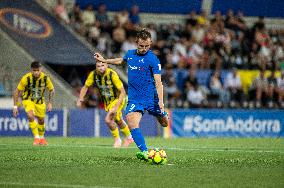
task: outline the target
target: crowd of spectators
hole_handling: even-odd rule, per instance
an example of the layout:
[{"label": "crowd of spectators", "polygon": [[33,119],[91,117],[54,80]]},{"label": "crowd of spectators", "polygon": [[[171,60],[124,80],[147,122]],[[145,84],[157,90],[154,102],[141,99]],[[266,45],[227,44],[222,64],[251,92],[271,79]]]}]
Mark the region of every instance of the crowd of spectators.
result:
[{"label": "crowd of spectators", "polygon": [[[284,31],[280,29],[268,29],[265,24],[264,17],[260,17],[250,28],[247,24],[241,11],[235,12],[229,9],[224,17],[219,11],[209,17],[205,11],[198,13],[193,10],[186,17],[183,24],[170,23],[158,25],[154,23],[142,24],[139,14],[139,7],[134,5],[129,11],[125,9],[115,13],[114,18],[110,18],[105,4],[101,4],[97,7],[90,5],[82,9],[79,5],[75,4],[71,12],[67,12],[63,2],[59,0],[57,5],[54,9],[54,13],[59,20],[73,28],[78,33],[83,36],[97,49],[109,57],[121,57],[128,50],[136,47],[135,36],[137,29],[147,27],[151,33],[153,42],[152,49],[157,55],[162,65],[163,71],[162,75],[167,107],[191,108],[210,107],[227,107],[258,108],[262,107],[273,108],[283,108],[284,86],[284,72],[280,70],[284,68]],[[247,91],[243,89],[238,69],[259,70],[260,74],[253,81]],[[206,81],[198,79],[198,72],[210,70]],[[97,92],[91,92],[92,98],[97,100]],[[276,77],[276,71],[280,72],[280,76]],[[82,82],[73,87],[82,86]],[[96,107],[99,103],[94,103]]]}]

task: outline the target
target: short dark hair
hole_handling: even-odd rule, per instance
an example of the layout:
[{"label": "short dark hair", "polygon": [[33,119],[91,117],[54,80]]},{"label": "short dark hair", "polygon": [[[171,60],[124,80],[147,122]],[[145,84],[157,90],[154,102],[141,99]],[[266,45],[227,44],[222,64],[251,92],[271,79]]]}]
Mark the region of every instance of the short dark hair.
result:
[{"label": "short dark hair", "polygon": [[31,67],[32,69],[39,68],[41,67],[41,63],[37,61],[33,61],[31,64]]},{"label": "short dark hair", "polygon": [[143,28],[143,29],[137,32],[136,39],[138,42],[138,39],[147,40],[149,37],[151,40],[151,33],[145,28]]}]

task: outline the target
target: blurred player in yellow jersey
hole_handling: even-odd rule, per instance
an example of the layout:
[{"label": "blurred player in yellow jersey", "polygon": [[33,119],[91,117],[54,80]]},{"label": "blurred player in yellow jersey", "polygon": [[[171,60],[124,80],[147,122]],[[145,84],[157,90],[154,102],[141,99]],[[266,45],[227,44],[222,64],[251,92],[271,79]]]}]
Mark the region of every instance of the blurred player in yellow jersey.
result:
[{"label": "blurred player in yellow jersey", "polygon": [[124,134],[125,138],[123,145],[124,147],[128,147],[133,141],[132,137],[127,124],[125,122],[122,117],[122,110],[125,104],[126,93],[122,83],[116,72],[108,67],[107,63],[96,61],[96,70],[92,71],[89,75],[85,83],[85,84],[81,90],[80,95],[77,101],[77,106],[81,108],[81,106],[87,91],[91,86],[95,85],[99,89],[100,97],[104,104],[105,109],[107,113],[106,118],[105,116],[105,121],[109,128],[115,140],[114,147],[117,148],[121,147],[122,143],[120,138],[118,129],[117,124],[119,127],[121,132]]},{"label": "blurred player in yellow jersey", "polygon": [[[45,132],[45,128],[44,119],[46,111],[46,106],[44,98],[45,87],[49,90],[49,97],[47,105],[47,110],[48,112],[52,110],[52,102],[54,94],[54,87],[50,79],[46,74],[42,72],[42,68],[40,62],[35,61],[31,63],[31,71],[22,77],[20,82],[14,92],[13,99],[14,101],[13,114],[15,118],[18,114],[18,99],[21,94],[22,103],[28,118],[29,125],[34,136],[34,140],[33,145],[46,145],[48,144],[44,137]],[[38,118],[36,123],[35,118]]]}]

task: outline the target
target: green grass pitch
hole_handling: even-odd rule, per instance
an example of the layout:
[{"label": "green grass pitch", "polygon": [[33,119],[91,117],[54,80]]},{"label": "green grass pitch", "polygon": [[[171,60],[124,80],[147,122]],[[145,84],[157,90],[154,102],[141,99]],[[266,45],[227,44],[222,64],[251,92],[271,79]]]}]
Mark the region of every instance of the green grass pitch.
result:
[{"label": "green grass pitch", "polygon": [[173,188],[201,187],[284,187],[284,138],[203,138],[187,139],[183,138],[175,139],[151,138],[145,138],[149,147],[160,147],[164,148],[168,156],[168,165],[152,165],[136,159],[135,155],[138,150],[133,143],[130,148],[112,149],[113,140],[109,138],[48,138],[49,146],[32,146],[32,138],[16,137],[0,137],[0,187],[69,187],[73,188],[94,187],[100,187],[104,188],[115,187],[175,187]]}]

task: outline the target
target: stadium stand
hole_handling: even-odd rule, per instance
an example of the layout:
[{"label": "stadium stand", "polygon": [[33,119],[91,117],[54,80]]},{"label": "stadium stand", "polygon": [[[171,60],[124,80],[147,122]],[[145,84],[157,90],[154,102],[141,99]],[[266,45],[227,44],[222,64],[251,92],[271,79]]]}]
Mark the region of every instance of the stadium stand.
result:
[{"label": "stadium stand", "polygon": [[[72,28],[80,35],[85,36],[89,43],[107,55],[111,57],[121,56],[125,51],[135,46],[134,39],[136,29],[145,26],[149,28],[153,36],[153,49],[158,55],[163,66],[173,68],[173,75],[174,79],[170,81],[172,85],[170,86],[166,84],[166,91],[176,88],[178,95],[168,94],[167,99],[174,105],[168,107],[188,107],[187,94],[190,89],[185,87],[185,79],[190,75],[189,71],[196,72],[197,83],[202,87],[203,93],[208,100],[203,107],[221,107],[217,104],[223,104],[220,97],[216,96],[210,87],[210,79],[212,72],[216,70],[221,72],[220,82],[223,93],[228,93],[227,88],[224,88],[227,74],[233,68],[238,68],[241,75],[242,86],[240,92],[241,99],[237,97],[237,105],[232,104],[228,105],[220,105],[226,107],[250,107],[259,106],[253,98],[252,105],[247,104],[252,100],[248,93],[250,85],[246,85],[247,82],[251,84],[257,75],[252,76],[245,78],[257,69],[274,70],[280,70],[283,65],[283,45],[282,41],[283,35],[282,29],[268,28],[262,16],[252,23],[247,23],[244,13],[236,9],[230,10],[227,4],[220,8],[221,12],[216,9],[219,5],[213,4],[214,15],[208,16],[204,10],[198,15],[201,5],[197,5],[196,9],[186,16],[183,23],[172,23],[170,22],[161,24],[151,23],[141,23],[139,9],[144,12],[147,12],[143,4],[136,6],[136,19],[135,24],[131,19],[133,8],[128,12],[108,3],[98,2],[91,4],[86,1],[77,1],[78,4],[74,4],[69,14],[70,21],[67,25]],[[268,102],[264,101],[260,106],[265,107],[282,107],[282,100],[278,100],[274,97],[272,104],[268,106]],[[85,24],[86,15],[85,7],[89,7],[90,11],[88,13],[91,23]],[[279,11],[276,16],[270,12],[264,12],[267,16],[271,17],[275,16],[279,17],[283,16]],[[112,10],[113,19],[110,18],[108,10]],[[255,16],[260,14],[250,12],[249,16]],[[179,100],[175,101],[170,98],[178,96]],[[54,11],[57,7],[63,5],[54,5]],[[124,6],[129,8],[132,6],[128,4]],[[213,100],[213,104],[207,102]],[[172,12],[165,10],[165,12],[172,13]],[[159,10],[152,10],[155,11],[159,13]],[[278,71],[277,76],[281,74]],[[179,101],[181,95],[182,101]],[[226,14],[224,17],[221,13]],[[63,20],[64,24],[68,23]],[[277,92],[273,95],[278,95]]]}]

